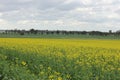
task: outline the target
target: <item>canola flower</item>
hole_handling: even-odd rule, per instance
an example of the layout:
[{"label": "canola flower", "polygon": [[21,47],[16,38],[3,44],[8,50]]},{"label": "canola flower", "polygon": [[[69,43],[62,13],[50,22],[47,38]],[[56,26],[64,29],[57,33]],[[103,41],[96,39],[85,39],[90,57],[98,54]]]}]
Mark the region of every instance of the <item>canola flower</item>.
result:
[{"label": "canola flower", "polygon": [[55,71],[54,74],[58,76],[60,75],[60,73]]},{"label": "canola flower", "polygon": [[58,77],[58,79],[56,80],[63,80],[62,77]]},{"label": "canola flower", "polygon": [[27,62],[23,61],[20,63],[24,66],[27,64],[25,63]]},{"label": "canola flower", "polygon": [[54,75],[50,75],[49,78],[51,80],[55,79],[54,78]]},{"label": "canola flower", "polygon": [[68,74],[66,75],[67,79],[71,79],[71,76]]}]

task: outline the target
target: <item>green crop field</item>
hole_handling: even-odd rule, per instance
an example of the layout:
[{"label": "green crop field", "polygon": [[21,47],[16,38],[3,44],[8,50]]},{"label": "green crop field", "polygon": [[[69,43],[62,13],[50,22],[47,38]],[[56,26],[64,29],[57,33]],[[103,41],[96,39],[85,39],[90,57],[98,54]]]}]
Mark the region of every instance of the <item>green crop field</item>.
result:
[{"label": "green crop field", "polygon": [[53,39],[27,38],[0,38],[0,80],[120,80],[120,41],[118,40],[111,40],[105,39],[107,40],[101,39]]},{"label": "green crop field", "polygon": [[116,36],[110,35],[106,36],[94,35],[86,35],[78,34],[80,35],[76,34],[70,34],[66,35],[60,34],[27,34],[23,35],[17,34],[0,34],[0,38],[41,38],[54,39],[120,39],[120,36],[118,35],[119,36],[115,35]]}]

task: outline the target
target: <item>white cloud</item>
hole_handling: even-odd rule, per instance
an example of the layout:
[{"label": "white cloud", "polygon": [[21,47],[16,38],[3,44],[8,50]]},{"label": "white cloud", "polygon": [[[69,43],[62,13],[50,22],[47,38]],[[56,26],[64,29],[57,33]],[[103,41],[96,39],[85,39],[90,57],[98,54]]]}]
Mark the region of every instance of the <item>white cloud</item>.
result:
[{"label": "white cloud", "polygon": [[116,13],[112,13],[107,16],[109,19],[120,19],[120,15]]},{"label": "white cloud", "polygon": [[0,13],[0,18],[3,14],[4,13]]},{"label": "white cloud", "polygon": [[75,1],[73,0],[67,0],[63,3],[65,4],[69,4]]},{"label": "white cloud", "polygon": [[81,0],[83,4],[88,5],[92,4],[94,2],[91,0]]},{"label": "white cloud", "polygon": [[5,20],[1,19],[0,19],[0,25],[5,24],[9,23]]}]

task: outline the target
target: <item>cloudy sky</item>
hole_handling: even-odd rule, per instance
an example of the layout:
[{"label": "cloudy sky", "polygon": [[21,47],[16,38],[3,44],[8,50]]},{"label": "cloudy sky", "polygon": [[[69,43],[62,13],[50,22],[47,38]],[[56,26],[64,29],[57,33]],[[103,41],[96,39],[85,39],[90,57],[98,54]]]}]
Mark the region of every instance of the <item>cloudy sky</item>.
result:
[{"label": "cloudy sky", "polygon": [[0,0],[0,29],[29,29],[33,28],[38,29],[44,30],[42,29],[49,30],[80,30],[80,31],[84,30],[88,31],[93,30],[106,31],[111,30],[115,31],[120,29],[120,0]]}]

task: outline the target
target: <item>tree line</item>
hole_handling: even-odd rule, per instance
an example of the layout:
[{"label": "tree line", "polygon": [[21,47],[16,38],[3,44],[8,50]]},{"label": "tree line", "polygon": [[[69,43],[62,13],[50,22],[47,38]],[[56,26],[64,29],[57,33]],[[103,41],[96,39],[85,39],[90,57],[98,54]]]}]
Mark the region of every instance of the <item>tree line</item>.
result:
[{"label": "tree line", "polygon": [[94,31],[72,31],[58,30],[52,30],[54,31],[46,30],[38,30],[34,29],[26,30],[20,30],[14,29],[16,30],[5,30],[0,33],[5,34],[17,34],[21,35],[30,34],[42,34],[40,35],[45,34],[55,34],[60,35],[58,34],[67,35],[75,35],[73,34],[82,35],[93,35],[106,36],[111,35],[116,36],[120,35],[120,31],[119,30],[115,32],[112,32],[112,30],[107,31],[109,32]]}]

